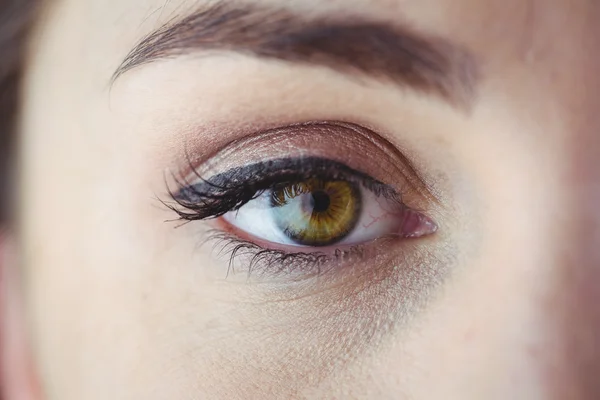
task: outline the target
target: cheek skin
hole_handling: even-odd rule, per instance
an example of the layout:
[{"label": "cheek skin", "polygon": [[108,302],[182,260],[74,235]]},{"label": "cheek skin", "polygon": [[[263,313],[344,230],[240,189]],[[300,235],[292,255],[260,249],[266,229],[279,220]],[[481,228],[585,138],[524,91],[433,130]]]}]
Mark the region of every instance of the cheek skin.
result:
[{"label": "cheek skin", "polygon": [[30,340],[25,318],[26,314],[23,302],[22,283],[19,276],[19,265],[14,238],[7,233],[0,233],[0,325],[2,329],[0,333],[0,378],[2,395],[9,399],[37,400],[42,398],[37,372],[32,355]]}]

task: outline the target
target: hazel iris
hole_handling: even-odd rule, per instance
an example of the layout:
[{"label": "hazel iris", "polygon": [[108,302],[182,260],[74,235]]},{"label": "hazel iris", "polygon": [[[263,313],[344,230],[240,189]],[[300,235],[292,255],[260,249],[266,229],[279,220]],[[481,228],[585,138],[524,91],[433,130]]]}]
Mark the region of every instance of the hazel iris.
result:
[{"label": "hazel iris", "polygon": [[272,191],[271,198],[271,204],[275,222],[280,229],[291,239],[299,245],[314,246],[324,246],[333,244],[340,241],[354,229],[360,217],[362,205],[362,199],[360,189],[353,183],[341,180],[335,181],[313,180],[292,184]]}]

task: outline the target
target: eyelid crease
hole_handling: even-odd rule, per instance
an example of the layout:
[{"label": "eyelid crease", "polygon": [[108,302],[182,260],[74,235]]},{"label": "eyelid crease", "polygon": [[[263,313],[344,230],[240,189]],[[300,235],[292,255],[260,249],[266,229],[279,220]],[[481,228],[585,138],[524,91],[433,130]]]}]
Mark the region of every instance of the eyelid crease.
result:
[{"label": "eyelid crease", "polygon": [[[248,154],[252,148],[256,162],[275,157],[268,154],[279,145],[287,151],[295,151],[303,145],[310,151],[320,151],[321,157],[334,160],[349,165],[362,168],[366,164],[376,164],[392,178],[402,176],[404,183],[410,186],[410,190],[418,194],[428,201],[441,204],[435,192],[417,170],[410,159],[395,145],[368,127],[356,123],[334,120],[320,120],[290,124],[258,130],[242,131],[237,138],[221,145],[220,148],[210,153],[200,153],[186,145],[184,151],[187,164],[178,175],[184,177],[199,172],[202,176],[206,171],[212,170],[214,165],[227,164],[239,165],[239,154]],[[346,162],[347,157],[353,158],[355,162]],[[247,163],[248,156],[241,160]]]}]

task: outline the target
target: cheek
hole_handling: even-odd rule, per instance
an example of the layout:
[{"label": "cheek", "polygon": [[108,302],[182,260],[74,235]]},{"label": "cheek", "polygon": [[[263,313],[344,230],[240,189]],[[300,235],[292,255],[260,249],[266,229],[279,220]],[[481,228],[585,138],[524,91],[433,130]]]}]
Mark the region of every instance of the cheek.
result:
[{"label": "cheek", "polygon": [[0,234],[0,324],[1,328],[0,333],[0,380],[3,396],[10,398],[19,398],[35,400],[42,398],[42,391],[39,382],[39,372],[35,366],[31,348],[31,339],[26,316],[26,310],[23,303],[25,297],[22,291],[23,285],[21,281],[19,268],[22,264],[18,262],[15,243],[12,238],[6,234]]}]

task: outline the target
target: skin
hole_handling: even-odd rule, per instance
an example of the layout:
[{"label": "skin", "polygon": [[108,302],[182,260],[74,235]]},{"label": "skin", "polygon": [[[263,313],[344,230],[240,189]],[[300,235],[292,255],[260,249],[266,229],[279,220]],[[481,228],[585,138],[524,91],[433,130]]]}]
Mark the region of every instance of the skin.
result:
[{"label": "skin", "polygon": [[[351,80],[328,69],[281,63],[240,56],[182,57],[128,71],[109,91],[107,82],[127,53],[143,36],[189,9],[191,2],[132,0],[64,0],[47,4],[34,36],[24,87],[20,145],[20,207],[12,246],[5,245],[3,266],[8,269],[4,319],[5,365],[6,396],[11,399],[276,399],[281,398],[386,399],[600,399],[600,200],[600,53],[600,3],[593,0],[552,1],[492,0],[355,0],[284,2],[299,12],[334,13],[342,9],[386,20],[404,20],[421,30],[466,46],[481,64],[481,77],[471,110],[460,110],[436,99],[380,82]],[[404,152],[435,187],[440,201],[429,206],[440,232],[405,247],[409,266],[398,268],[398,286],[386,287],[392,301],[365,290],[365,297],[350,297],[353,286],[370,287],[376,275],[350,276],[322,287],[310,280],[300,289],[284,281],[237,278],[224,279],[228,261],[215,257],[209,246],[198,247],[208,224],[199,221],[178,229],[166,221],[176,216],[154,198],[165,192],[164,171],[186,166],[181,150],[187,142],[197,151],[223,136],[223,126],[243,127],[245,123],[298,122],[329,119],[367,121]],[[368,268],[387,262],[372,256],[361,263]],[[10,342],[26,331],[29,341]],[[417,270],[414,282],[401,273]],[[431,272],[431,281],[418,274],[425,269]]]}]

